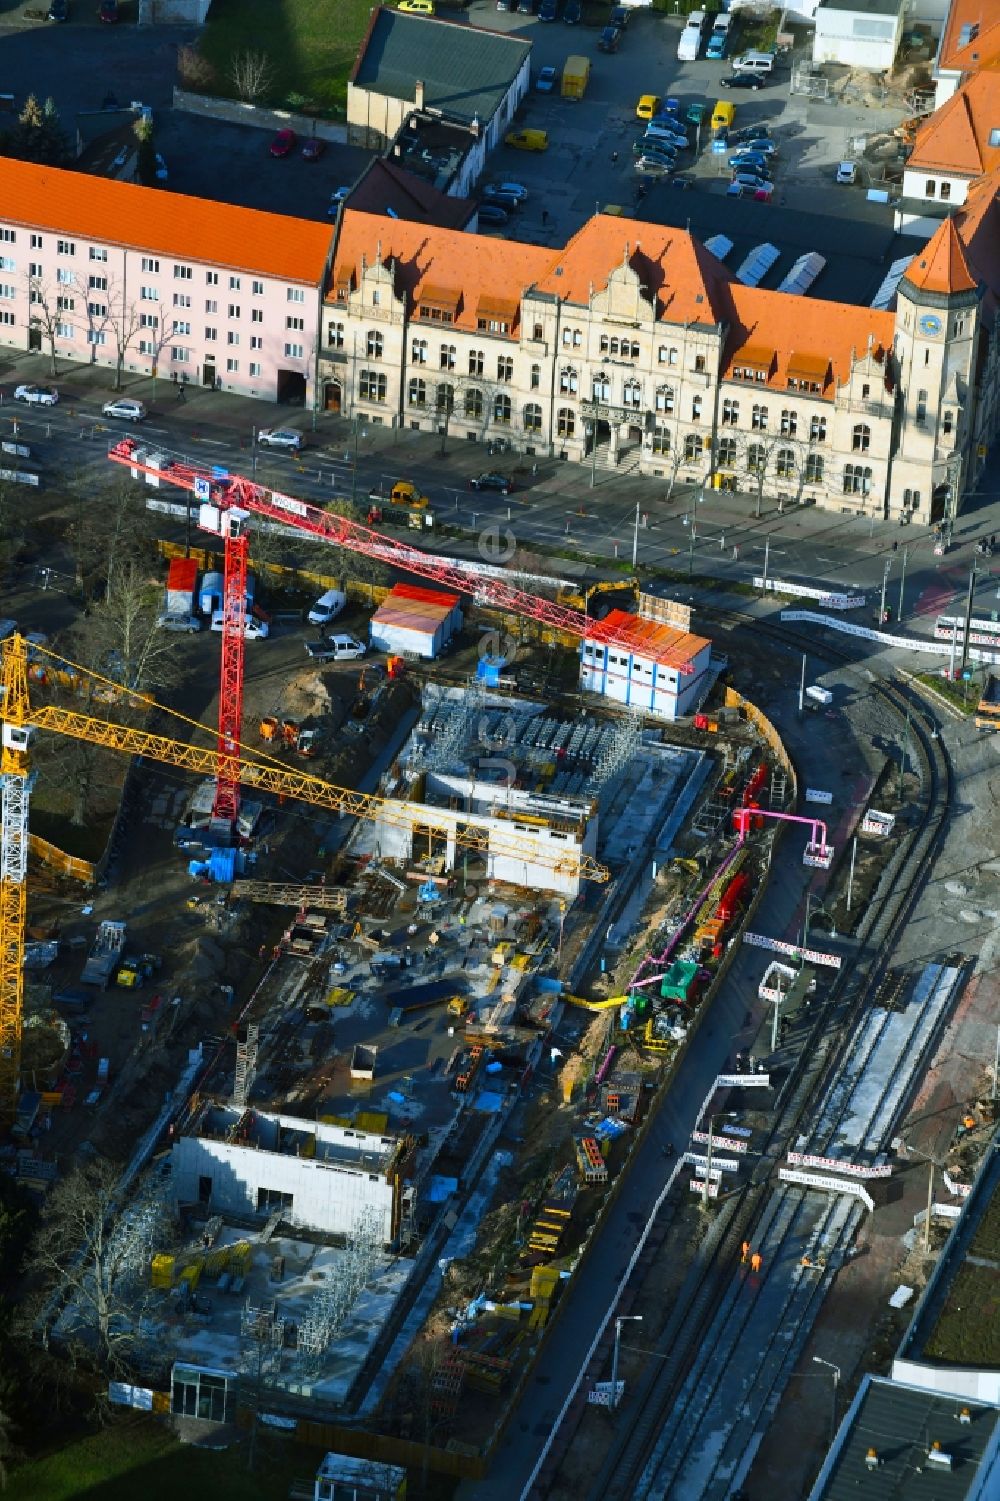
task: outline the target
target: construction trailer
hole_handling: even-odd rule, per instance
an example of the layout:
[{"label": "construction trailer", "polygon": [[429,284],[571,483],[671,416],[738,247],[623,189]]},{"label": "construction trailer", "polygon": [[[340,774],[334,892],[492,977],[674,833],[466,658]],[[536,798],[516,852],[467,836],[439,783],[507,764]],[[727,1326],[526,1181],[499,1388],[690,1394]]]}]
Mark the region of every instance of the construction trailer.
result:
[{"label": "construction trailer", "polygon": [[714,680],[710,640],[676,627],[636,616],[621,610],[612,610],[601,624],[616,634],[614,642],[604,641],[588,633],[581,647],[579,687],[641,712],[671,721],[699,709]]},{"label": "construction trailer", "polygon": [[370,620],[370,640],[372,647],[390,653],[432,660],[437,657],[461,628],[463,619],[459,595],[404,582],[397,582]]}]

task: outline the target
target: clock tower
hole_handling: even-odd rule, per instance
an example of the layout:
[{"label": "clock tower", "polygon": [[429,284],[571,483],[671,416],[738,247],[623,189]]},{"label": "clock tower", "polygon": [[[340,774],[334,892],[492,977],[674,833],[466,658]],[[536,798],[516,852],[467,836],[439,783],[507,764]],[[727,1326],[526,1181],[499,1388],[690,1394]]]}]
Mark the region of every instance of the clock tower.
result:
[{"label": "clock tower", "polygon": [[959,510],[970,442],[976,348],[979,327],[981,291],[971,273],[952,219],[945,220],[925,247],[915,255],[899,285],[896,314],[895,359],[899,389],[899,427],[890,485],[890,515],[910,514],[915,521],[952,521]]}]

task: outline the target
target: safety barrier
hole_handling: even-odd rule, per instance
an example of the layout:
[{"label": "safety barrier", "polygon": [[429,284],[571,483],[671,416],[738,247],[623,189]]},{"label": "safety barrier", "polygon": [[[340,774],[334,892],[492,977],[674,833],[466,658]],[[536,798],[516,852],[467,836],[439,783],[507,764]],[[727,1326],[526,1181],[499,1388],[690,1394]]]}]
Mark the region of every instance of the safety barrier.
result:
[{"label": "safety barrier", "polygon": [[31,833],[29,837],[29,853],[33,855],[45,865],[86,885],[93,885],[97,878],[97,867],[94,863],[69,854],[37,834]]},{"label": "safety barrier", "polygon": [[[391,592],[389,586],[373,585],[348,577],[334,576],[271,562],[253,563],[253,569],[278,587],[296,588],[306,584],[321,593],[334,588],[342,588],[351,600],[379,606]],[[168,560],[178,557],[189,557],[197,562],[201,571],[221,571],[225,565],[223,555],[210,549],[195,547],[187,548],[182,544],[158,538],[158,550],[161,556]]]}]

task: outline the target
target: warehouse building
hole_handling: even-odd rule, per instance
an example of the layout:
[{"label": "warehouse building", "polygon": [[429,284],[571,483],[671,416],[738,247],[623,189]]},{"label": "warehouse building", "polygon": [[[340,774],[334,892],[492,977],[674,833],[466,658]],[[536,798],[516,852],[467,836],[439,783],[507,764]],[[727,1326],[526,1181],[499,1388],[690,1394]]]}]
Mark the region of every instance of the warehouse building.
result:
[{"label": "warehouse building", "polygon": [[396,1138],[259,1111],[206,1103],[174,1146],[171,1161],[174,1197],[178,1204],[200,1204],[215,1213],[267,1218],[280,1209],[282,1220],[294,1228],[329,1235],[346,1235],[373,1221],[379,1225],[383,1242],[388,1245],[397,1234],[403,1211],[404,1190],[401,1174],[401,1144]]},{"label": "warehouse building", "polygon": [[435,659],[462,626],[462,614],[459,595],[401,582],[395,585],[370,621],[370,640],[373,647],[391,654],[414,655],[430,660]]}]

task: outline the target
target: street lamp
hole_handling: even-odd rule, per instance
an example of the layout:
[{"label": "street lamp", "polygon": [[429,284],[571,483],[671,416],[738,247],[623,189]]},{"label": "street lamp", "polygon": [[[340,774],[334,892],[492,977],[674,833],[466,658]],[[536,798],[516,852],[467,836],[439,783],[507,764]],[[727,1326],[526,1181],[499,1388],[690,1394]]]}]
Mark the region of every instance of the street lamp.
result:
[{"label": "street lamp", "polygon": [[935,1167],[944,1171],[946,1163],[914,1147],[903,1137],[903,1143],[907,1151],[928,1164],[929,1171],[927,1204],[923,1238],[923,1249],[925,1254],[929,1254],[930,1248],[930,1231],[933,1200],[934,1178]]},{"label": "street lamp", "polygon": [[355,414],[352,418],[352,445],[351,449],[352,465],[352,490],[351,494],[352,504],[356,504],[357,488],[357,475],[358,447],[360,438],[367,436],[367,429],[360,430],[360,423],[363,419],[363,414]]},{"label": "street lamp", "polygon": [[832,915],[821,901],[815,900],[812,892],[807,892],[805,913],[801,948],[804,950],[808,945],[809,927],[812,916],[816,913],[822,912],[831,922],[830,936],[836,939],[836,931],[835,922]]},{"label": "street lamp", "polygon": [[714,1140],[714,1127],[716,1120],[735,1119],[739,1112],[735,1111],[723,1111],[709,1115],[705,1175],[702,1196],[702,1207],[707,1210],[709,1206],[710,1179]]},{"label": "street lamp", "polygon": [[704,503],[704,493],[703,489],[698,492],[696,497],[692,499],[689,509],[682,520],[682,524],[689,527],[689,551],[688,573],[689,579],[693,574],[693,567],[694,549],[697,536],[697,506]]},{"label": "street lamp", "polygon": [[813,1356],[813,1361],[829,1369],[832,1373],[832,1398],[830,1440],[832,1444],[836,1431],[838,1391],[841,1374],[840,1368],[833,1363],[817,1356]]},{"label": "street lamp", "polygon": [[618,1407],[618,1374],[621,1328],[624,1322],[631,1321],[642,1321],[642,1315],[615,1316],[615,1334],[613,1352],[611,1389],[609,1405],[612,1411]]},{"label": "street lamp", "polygon": [[885,622],[885,607],[887,583],[889,574],[891,567],[891,557],[885,561],[878,623],[880,627]]}]

